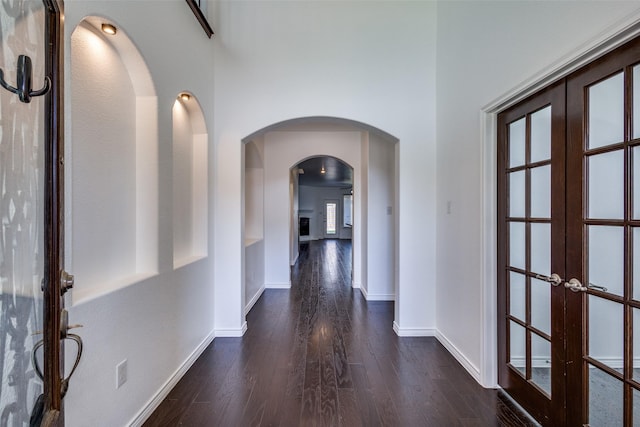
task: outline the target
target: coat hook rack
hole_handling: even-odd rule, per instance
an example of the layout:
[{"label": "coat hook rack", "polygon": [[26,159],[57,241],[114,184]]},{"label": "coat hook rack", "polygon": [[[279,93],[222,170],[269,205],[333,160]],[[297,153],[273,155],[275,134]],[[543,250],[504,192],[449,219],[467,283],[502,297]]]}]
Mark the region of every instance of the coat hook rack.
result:
[{"label": "coat hook rack", "polygon": [[4,79],[4,73],[2,69],[0,69],[0,85],[9,91],[17,95],[22,103],[30,103],[32,97],[44,95],[49,91],[51,82],[49,77],[45,76],[44,86],[42,89],[35,91],[32,90],[32,66],[31,57],[24,55],[19,55],[17,63],[17,87],[10,86]]}]

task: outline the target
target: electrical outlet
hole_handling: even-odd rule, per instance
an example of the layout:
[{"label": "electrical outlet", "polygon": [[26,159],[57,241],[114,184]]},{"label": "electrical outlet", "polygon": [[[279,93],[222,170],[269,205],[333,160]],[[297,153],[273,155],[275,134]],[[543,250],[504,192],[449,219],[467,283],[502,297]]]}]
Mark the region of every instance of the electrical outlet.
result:
[{"label": "electrical outlet", "polygon": [[120,388],[127,380],[127,359],[125,359],[116,366],[116,389]]}]

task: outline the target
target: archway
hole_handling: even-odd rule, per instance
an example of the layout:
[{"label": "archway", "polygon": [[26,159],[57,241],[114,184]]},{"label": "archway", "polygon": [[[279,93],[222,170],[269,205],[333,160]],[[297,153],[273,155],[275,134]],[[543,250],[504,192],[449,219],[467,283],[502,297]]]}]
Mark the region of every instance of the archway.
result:
[{"label": "archway", "polygon": [[[294,214],[291,208],[291,168],[302,160],[319,156],[328,156],[340,159],[353,168],[354,222],[359,225],[352,230],[353,246],[353,287],[360,288],[367,300],[395,300],[398,279],[396,271],[397,249],[397,228],[396,205],[397,183],[396,152],[397,138],[371,126],[350,120],[327,117],[310,117],[286,121],[269,126],[243,139],[245,146],[244,165],[246,166],[246,148],[249,143],[255,144],[262,157],[263,236],[261,241],[264,249],[256,258],[264,260],[264,285],[254,295],[244,294],[247,278],[257,272],[248,270],[244,259],[243,298],[246,313],[265,288],[290,288],[289,268],[291,263],[292,226]],[[244,213],[246,218],[247,196],[253,192],[246,187],[247,181],[246,174],[243,186]],[[243,237],[246,238],[247,222],[243,220]]]}]

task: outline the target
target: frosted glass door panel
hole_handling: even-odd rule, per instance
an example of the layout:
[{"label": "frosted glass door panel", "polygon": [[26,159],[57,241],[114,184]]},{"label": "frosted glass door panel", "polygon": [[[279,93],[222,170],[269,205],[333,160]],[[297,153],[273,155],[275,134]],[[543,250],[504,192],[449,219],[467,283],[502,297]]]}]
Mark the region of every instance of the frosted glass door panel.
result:
[{"label": "frosted glass door panel", "polygon": [[588,324],[589,328],[588,355],[592,358],[615,369],[621,369],[623,358],[623,351],[624,347],[623,340],[623,305],[609,300],[592,295],[588,296]]},{"label": "frosted glass door panel", "polygon": [[587,260],[588,262],[589,284],[606,288],[607,292],[619,295],[623,295],[624,283],[624,228],[612,226],[588,226],[588,249]]},{"label": "frosted glass door panel", "polygon": [[550,159],[551,155],[551,105],[531,115],[530,119],[531,131],[531,143],[530,162],[533,163]]},{"label": "frosted glass door panel", "polygon": [[[640,301],[640,228],[634,227],[632,230],[632,239],[633,257],[632,261],[633,293],[633,299]],[[640,332],[640,324],[635,324],[638,325],[638,329]],[[638,358],[640,359],[640,353],[637,353]]]},{"label": "frosted glass door panel", "polygon": [[551,224],[530,223],[531,231],[531,272],[547,276],[551,274]]},{"label": "frosted glass door panel", "polygon": [[633,102],[632,100],[633,108],[633,138],[635,139],[640,138],[640,65],[636,65],[633,69]]},{"label": "frosted glass door panel", "polygon": [[531,325],[541,331],[551,336],[551,287],[548,283],[536,279],[532,279],[531,284]]},{"label": "frosted glass door panel", "polygon": [[640,219],[640,145],[632,148],[632,157],[633,161],[632,168],[633,176],[631,193],[633,197],[633,203],[632,214],[634,219]]},{"label": "frosted glass door panel", "polygon": [[531,348],[532,354],[531,358],[532,362],[532,370],[531,380],[543,390],[549,397],[551,394],[551,383],[550,379],[551,361],[551,343],[544,338],[532,332],[531,337]]},{"label": "frosted glass door panel", "polygon": [[623,383],[601,370],[589,365],[588,373],[589,393],[589,426],[615,427],[623,427]]},{"label": "frosted glass door panel", "polygon": [[509,280],[509,299],[510,303],[509,314],[524,322],[526,319],[526,297],[525,276],[518,273],[511,272]]},{"label": "frosted glass door panel", "polygon": [[[27,426],[30,422],[30,415],[37,397],[43,392],[43,385],[31,367],[31,354],[35,344],[41,338],[43,307],[41,281],[44,276],[44,245],[43,234],[45,193],[44,188],[44,97],[33,97],[30,103],[21,103],[18,96],[0,88],[0,205],[0,350],[0,425],[5,426]],[[42,1],[3,1],[0,5],[0,66],[9,85],[16,86],[16,64],[20,55],[29,56],[33,67],[33,89],[38,90],[44,85],[45,60],[44,43],[45,13]]]},{"label": "frosted glass door panel", "polygon": [[608,219],[624,219],[624,150],[617,150],[612,152],[591,156],[588,159],[588,193],[589,207],[588,205],[589,218]]},{"label": "frosted glass door panel", "polygon": [[525,171],[517,171],[509,174],[509,216],[519,218],[525,217],[525,207],[526,209],[525,200],[526,191],[525,182]]},{"label": "frosted glass door panel", "polygon": [[509,322],[510,332],[510,364],[517,369],[523,376],[526,375],[526,329],[515,322],[511,321]]},{"label": "frosted glass door panel", "polygon": [[[636,381],[640,381],[640,309],[633,308],[633,325],[637,326],[633,330],[632,344],[633,354],[632,376]],[[634,403],[640,407],[640,401],[634,400]]]},{"label": "frosted glass door panel", "polygon": [[524,118],[514,122],[509,125],[509,166],[514,167],[523,165],[525,162],[525,150],[526,146],[525,141],[526,119]]},{"label": "frosted glass door panel", "polygon": [[546,166],[538,167],[531,169],[530,173],[531,179],[531,212],[530,216],[534,218],[551,218],[551,165]]},{"label": "frosted glass door panel", "polygon": [[510,246],[510,266],[524,270],[526,268],[525,261],[525,247],[526,243],[525,236],[525,223],[513,222],[510,225],[509,248]]},{"label": "frosted glass door panel", "polygon": [[590,87],[588,91],[588,124],[589,134],[587,147],[590,149],[622,142],[624,139],[624,81],[623,74],[620,73]]}]

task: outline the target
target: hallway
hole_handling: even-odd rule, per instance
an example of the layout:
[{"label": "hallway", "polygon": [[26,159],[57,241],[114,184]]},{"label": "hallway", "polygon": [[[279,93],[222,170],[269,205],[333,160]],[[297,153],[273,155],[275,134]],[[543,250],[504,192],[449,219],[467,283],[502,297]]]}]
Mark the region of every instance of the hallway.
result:
[{"label": "hallway", "polygon": [[435,338],[399,338],[392,330],[393,302],[366,302],[359,290],[350,288],[351,262],[351,241],[325,240],[306,243],[293,270],[291,290],[266,290],[247,317],[248,330],[243,338],[216,338],[149,419],[144,426],[300,426],[304,425],[349,426],[506,426],[523,425],[496,391],[482,389]]}]

